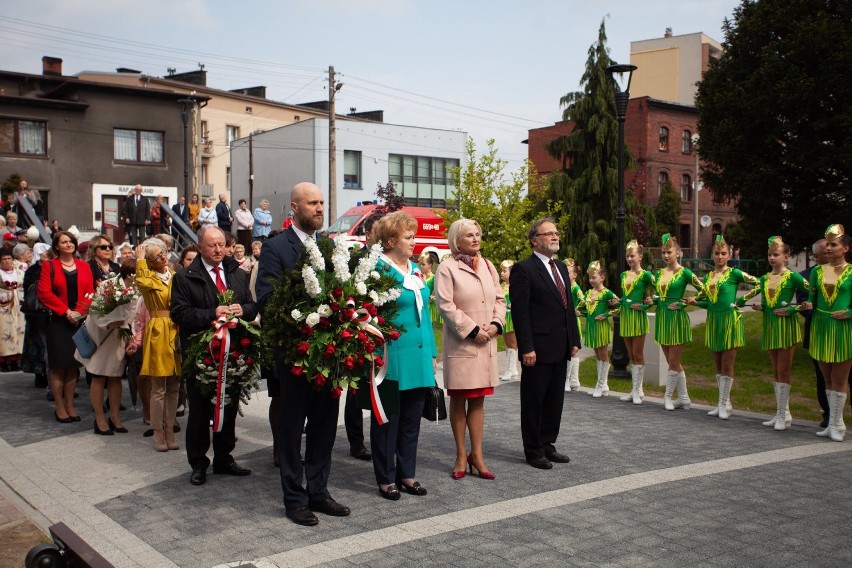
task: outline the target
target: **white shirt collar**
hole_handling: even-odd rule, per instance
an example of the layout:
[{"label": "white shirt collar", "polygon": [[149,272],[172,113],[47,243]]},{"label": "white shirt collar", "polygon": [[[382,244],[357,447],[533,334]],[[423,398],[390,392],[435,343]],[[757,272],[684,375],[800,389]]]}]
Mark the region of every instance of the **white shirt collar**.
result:
[{"label": "white shirt collar", "polygon": [[[202,257],[201,259],[202,263],[207,273],[211,280],[215,286],[216,278],[216,274],[214,271],[214,265],[208,264]],[[225,271],[222,263],[218,263],[221,270],[220,274],[223,282],[226,282],[225,277]]]},{"label": "white shirt collar", "polygon": [[[553,281],[553,274],[550,265],[552,258],[547,257],[537,251],[533,251],[534,255],[538,257],[540,261],[544,263],[545,267],[547,268],[547,272],[550,276]],[[559,276],[560,280],[563,280],[563,285],[565,284],[564,280],[561,275],[557,268],[557,273]]]},{"label": "white shirt collar", "polygon": [[302,243],[304,243],[307,238],[312,238],[316,240],[315,232],[313,235],[309,235],[296,226],[295,222],[291,226],[296,233]]}]

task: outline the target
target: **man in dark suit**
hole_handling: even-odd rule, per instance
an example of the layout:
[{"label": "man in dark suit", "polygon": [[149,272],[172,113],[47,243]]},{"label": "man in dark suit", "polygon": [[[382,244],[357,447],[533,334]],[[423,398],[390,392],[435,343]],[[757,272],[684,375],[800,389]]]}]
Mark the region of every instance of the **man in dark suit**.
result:
[{"label": "man in dark suit", "polygon": [[150,216],[150,204],[148,199],[142,195],[142,186],[138,184],[134,187],[133,195],[129,196],[124,204],[123,211],[123,215],[126,227],[130,237],[130,242],[135,246],[141,243],[147,238],[146,233],[146,227],[151,223]]},{"label": "man in dark suit", "polygon": [[225,194],[219,194],[219,201],[215,208],[218,226],[226,233],[230,233],[233,221],[233,218],[231,210],[227,202],[227,198]]},{"label": "man in dark suit", "polygon": [[557,451],[555,445],[561,422],[567,361],[579,351],[581,344],[575,309],[569,292],[570,280],[564,264],[553,259],[559,248],[559,235],[553,219],[543,218],[534,222],[528,234],[533,251],[530,257],[514,265],[510,275],[510,295],[513,319],[521,361],[523,366],[520,389],[521,405],[521,428],[525,457],[530,466],[541,469],[551,469],[553,462],[568,463],[569,457]]},{"label": "man in dark suit", "polygon": [[[269,381],[269,390],[271,398],[270,421],[275,432],[274,436],[279,453],[280,471],[286,514],[294,523],[311,526],[319,523],[314,511],[336,516],[350,515],[350,510],[332,499],[327,488],[331,465],[331,454],[336,435],[339,399],[331,396],[328,388],[317,390],[313,384],[302,378],[292,377],[279,361],[276,371],[277,381]],[[291,206],[294,212],[294,221],[292,226],[277,236],[265,242],[261,250],[256,287],[258,302],[262,311],[273,290],[273,285],[269,278],[277,279],[286,271],[293,268],[301,253],[304,240],[316,238],[315,232],[323,226],[324,220],[322,191],[315,184],[304,182],[294,186],[291,196]],[[304,467],[300,455],[301,437],[306,418]],[[301,484],[306,480],[306,488]]]},{"label": "man in dark suit", "polygon": [[[199,236],[199,254],[188,267],[175,275],[172,290],[170,313],[172,319],[180,328],[180,339],[183,358],[186,362],[186,349],[189,345],[191,335],[209,328],[220,315],[233,315],[248,321],[256,319],[257,307],[250,294],[248,275],[232,257],[225,256],[225,235],[216,227],[201,228]],[[210,445],[209,423],[213,416],[213,404],[199,392],[196,380],[192,377],[186,379],[189,407],[186,436],[187,457],[192,470],[190,481],[193,485],[203,485],[206,481],[206,471],[210,462],[206,455]],[[222,430],[212,434],[214,451],[213,473],[240,476],[250,475],[251,471],[238,465],[231,454],[235,446],[235,421],[237,413],[237,406],[226,406]],[[234,291],[233,302],[229,305],[219,305],[217,294],[225,289]],[[183,369],[192,368],[187,363]]]},{"label": "man in dark suit", "polygon": [[[185,201],[185,197],[181,196],[176,204],[171,207],[173,211],[188,227],[189,223],[189,212]],[[172,227],[172,236],[176,239],[180,239],[180,233],[175,224],[173,222]]]}]

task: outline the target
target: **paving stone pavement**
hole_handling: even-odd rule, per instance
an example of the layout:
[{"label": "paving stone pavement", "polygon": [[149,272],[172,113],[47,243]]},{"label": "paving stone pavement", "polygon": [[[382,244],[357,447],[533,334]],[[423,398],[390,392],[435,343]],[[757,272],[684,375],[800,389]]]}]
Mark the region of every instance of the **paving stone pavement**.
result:
[{"label": "paving stone pavement", "polygon": [[518,381],[502,384],[486,403],[485,458],[498,479],[491,482],[469,476],[458,482],[449,477],[455,451],[448,423],[422,423],[417,477],[430,492],[425,498],[406,495],[396,503],[378,497],[371,464],[350,458],[342,425],[339,429],[329,486],[333,497],[353,509],[350,518],[323,517],[315,529],[294,525],[283,516],[280,481],[271,461],[271,439],[267,421],[268,397],[260,391],[237,421],[237,460],[254,471],[247,479],[209,475],[205,487],[190,486],[184,451],[154,453],[137,413],[124,412],[130,435],[93,436],[84,384],[77,407],[84,421],[76,425],[57,425],[42,391],[31,388],[31,375],[0,374],[0,479],[46,523],[63,521],[118,567],[151,566],[222,567],[250,561],[260,568],[300,566],[524,566],[546,564],[557,566],[847,566],[852,564],[852,547],[847,536],[852,513],[852,440],[840,444],[814,437],[814,423],[796,422],[790,431],[778,433],[759,424],[765,417],[736,413],[728,422],[706,416],[704,408],[665,412],[657,400],[639,406],[619,402],[615,394],[596,400],[583,392],[567,394],[558,449],[571,456],[571,464],[556,464],[550,472],[530,468],[522,458],[519,424]]}]

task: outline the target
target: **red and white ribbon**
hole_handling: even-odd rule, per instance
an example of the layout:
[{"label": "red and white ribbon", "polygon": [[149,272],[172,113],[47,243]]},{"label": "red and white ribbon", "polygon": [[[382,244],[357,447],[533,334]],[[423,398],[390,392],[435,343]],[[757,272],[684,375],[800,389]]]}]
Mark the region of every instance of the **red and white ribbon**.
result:
[{"label": "red and white ribbon", "polygon": [[235,319],[228,319],[225,315],[221,315],[213,324],[215,329],[214,338],[219,340],[218,353],[213,353],[217,364],[217,372],[216,391],[214,405],[213,432],[221,432],[224,420],[224,413],[226,404],[225,400],[225,396],[227,373],[227,364],[230,348],[230,334],[229,329],[235,328],[238,323]]},{"label": "red and white ribbon", "polygon": [[[370,323],[371,317],[366,309],[362,308],[357,310],[353,313],[352,320],[358,323],[360,328],[366,332],[381,340],[383,345],[383,359],[384,363],[377,374],[375,366],[375,359],[371,361],[370,379],[371,387],[371,405],[374,417],[379,425],[383,425],[388,422],[388,418],[379,397],[378,388],[385,378],[388,361],[388,353],[387,344],[381,331]],[[351,298],[347,300],[347,307],[354,307],[354,302]]]}]

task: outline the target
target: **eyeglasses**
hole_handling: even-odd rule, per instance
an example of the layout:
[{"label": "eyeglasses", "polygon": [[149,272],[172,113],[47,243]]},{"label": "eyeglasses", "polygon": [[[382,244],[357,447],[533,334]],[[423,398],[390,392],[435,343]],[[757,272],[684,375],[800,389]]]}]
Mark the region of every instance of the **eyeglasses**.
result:
[{"label": "eyeglasses", "polygon": [[554,237],[558,237],[560,236],[560,232],[556,231],[550,231],[552,232],[536,233],[535,237],[547,237],[549,238]]},{"label": "eyeglasses", "polygon": [[150,261],[159,261],[166,260],[167,256],[165,252],[161,252],[160,254],[150,259]]},{"label": "eyeglasses", "polygon": [[114,246],[109,244],[105,244],[107,245],[98,245],[96,248],[100,250],[113,250]]}]

